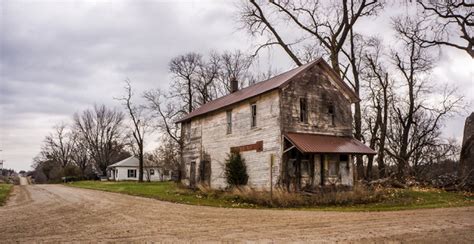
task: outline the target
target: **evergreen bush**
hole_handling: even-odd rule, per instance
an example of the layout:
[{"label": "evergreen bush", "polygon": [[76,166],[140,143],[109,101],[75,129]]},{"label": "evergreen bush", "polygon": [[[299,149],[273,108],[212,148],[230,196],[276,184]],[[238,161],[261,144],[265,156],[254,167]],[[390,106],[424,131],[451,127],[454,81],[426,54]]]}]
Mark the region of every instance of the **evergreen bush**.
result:
[{"label": "evergreen bush", "polygon": [[225,176],[230,187],[231,186],[239,186],[246,185],[248,181],[248,177],[245,161],[241,156],[240,153],[230,153],[232,154],[228,154],[228,158],[226,159],[225,166]]}]

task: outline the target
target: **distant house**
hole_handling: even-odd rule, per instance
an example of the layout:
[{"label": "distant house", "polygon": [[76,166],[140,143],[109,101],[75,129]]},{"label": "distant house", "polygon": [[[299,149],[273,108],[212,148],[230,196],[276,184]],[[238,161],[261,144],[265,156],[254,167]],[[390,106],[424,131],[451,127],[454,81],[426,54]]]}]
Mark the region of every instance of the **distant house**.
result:
[{"label": "distant house", "polygon": [[268,188],[277,185],[296,190],[331,185],[353,186],[354,155],[375,155],[374,151],[359,141],[352,137],[352,125],[351,104],[359,101],[359,97],[334,71],[323,59],[319,59],[238,91],[237,81],[232,82],[232,93],[207,103],[196,109],[177,122],[181,124],[184,145],[182,161],[185,167],[183,183],[189,185],[204,184],[214,188],[222,188],[227,186],[224,172],[223,163],[230,153],[240,153],[245,160],[249,177],[248,186],[260,188]]},{"label": "distant house", "polygon": [[[138,180],[139,164],[139,160],[136,156],[132,156],[107,167],[108,179],[114,181],[120,181],[129,180],[131,181]],[[146,160],[144,167],[144,172],[143,181],[166,181],[171,180],[171,171],[162,169],[156,166],[152,163]]]}]

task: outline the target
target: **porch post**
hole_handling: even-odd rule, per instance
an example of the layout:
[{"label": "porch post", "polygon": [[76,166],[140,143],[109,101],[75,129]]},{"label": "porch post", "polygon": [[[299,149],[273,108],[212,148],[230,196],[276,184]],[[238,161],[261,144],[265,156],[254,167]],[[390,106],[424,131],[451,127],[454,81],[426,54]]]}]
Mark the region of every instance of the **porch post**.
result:
[{"label": "porch post", "polygon": [[325,169],[325,156],[324,154],[320,154],[320,165],[321,163],[320,167],[321,181],[321,186],[324,186],[325,184],[325,173],[324,175]]}]

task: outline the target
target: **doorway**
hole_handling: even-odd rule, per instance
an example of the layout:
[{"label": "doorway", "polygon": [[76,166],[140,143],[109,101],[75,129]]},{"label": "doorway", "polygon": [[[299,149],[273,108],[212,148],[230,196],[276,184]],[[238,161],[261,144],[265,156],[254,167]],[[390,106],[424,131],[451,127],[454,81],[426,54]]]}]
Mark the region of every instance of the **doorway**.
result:
[{"label": "doorway", "polygon": [[211,172],[211,165],[210,161],[206,160],[204,160],[200,162],[200,166],[199,179],[200,184],[207,186],[210,186]]},{"label": "doorway", "polygon": [[190,187],[195,188],[196,184],[196,162],[194,161],[193,160],[190,164]]}]

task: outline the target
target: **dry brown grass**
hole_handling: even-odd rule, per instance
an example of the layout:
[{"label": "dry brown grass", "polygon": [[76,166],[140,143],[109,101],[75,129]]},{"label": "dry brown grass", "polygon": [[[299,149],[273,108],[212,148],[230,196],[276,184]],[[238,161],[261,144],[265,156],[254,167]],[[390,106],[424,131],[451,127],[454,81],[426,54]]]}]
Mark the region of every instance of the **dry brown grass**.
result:
[{"label": "dry brown grass", "polygon": [[269,191],[256,190],[248,187],[234,188],[233,190],[223,193],[228,197],[233,197],[236,201],[268,207],[282,207],[286,208],[291,207],[304,207],[344,205],[363,204],[380,202],[387,198],[385,190],[381,189],[370,189],[360,186],[355,186],[352,191],[342,190],[326,191],[317,193],[295,192],[289,192],[280,188],[273,190],[272,196]]}]

